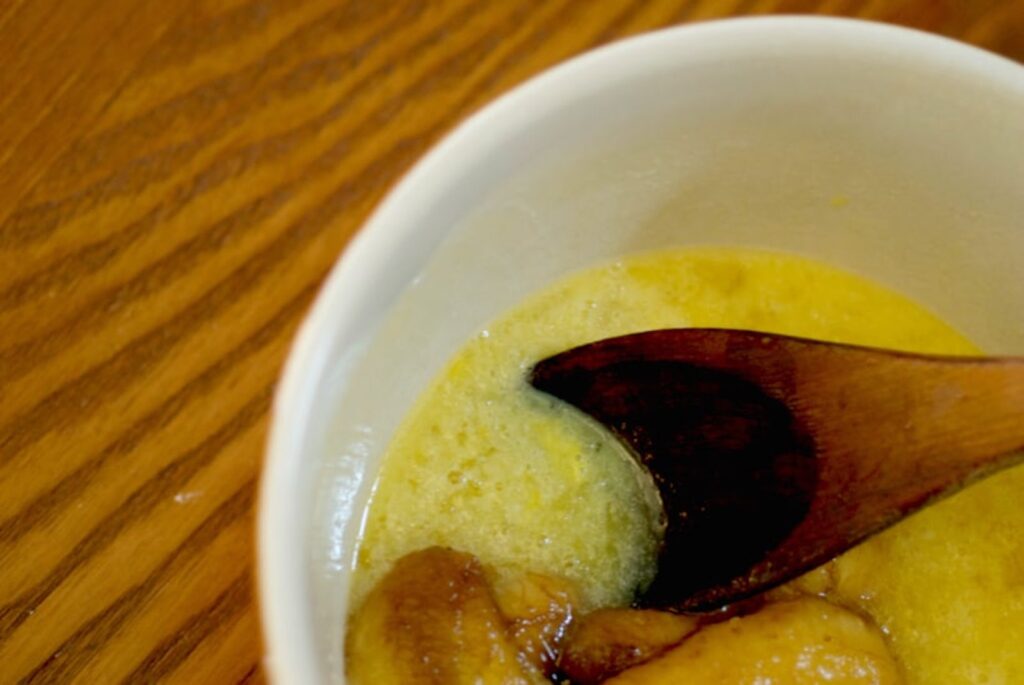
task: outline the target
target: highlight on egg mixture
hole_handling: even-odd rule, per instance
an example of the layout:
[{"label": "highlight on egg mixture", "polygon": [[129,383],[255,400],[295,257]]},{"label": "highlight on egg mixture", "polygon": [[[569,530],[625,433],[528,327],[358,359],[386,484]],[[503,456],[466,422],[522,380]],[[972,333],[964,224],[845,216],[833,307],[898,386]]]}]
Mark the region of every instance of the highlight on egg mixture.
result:
[{"label": "highlight on egg mixture", "polygon": [[388,449],[359,547],[346,640],[347,675],[355,685],[390,683],[532,683],[559,680],[577,683],[810,683],[1017,684],[1024,668],[1024,467],[1012,468],[911,517],[805,576],[743,604],[701,617],[627,608],[654,575],[660,530],[657,495],[620,444],[593,423],[527,386],[525,374],[537,360],[586,342],[651,329],[695,326],[739,328],[926,353],[977,354],[971,343],[919,305],[861,277],[797,256],[727,248],[700,248],[641,255],[569,276],[530,298],[468,341],[420,399]]}]

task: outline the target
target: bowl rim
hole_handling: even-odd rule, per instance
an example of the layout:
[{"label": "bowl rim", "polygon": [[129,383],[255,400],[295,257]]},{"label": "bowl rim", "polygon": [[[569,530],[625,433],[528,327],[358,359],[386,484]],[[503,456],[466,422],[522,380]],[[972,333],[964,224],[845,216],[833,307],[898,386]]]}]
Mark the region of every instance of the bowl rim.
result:
[{"label": "bowl rim", "polygon": [[[258,495],[256,537],[256,578],[264,649],[263,666],[270,683],[316,683],[322,679],[316,661],[307,593],[305,526],[300,488],[309,417],[330,362],[344,337],[354,337],[359,301],[348,294],[366,292],[416,226],[417,208],[444,195],[470,166],[558,105],[611,82],[609,72],[625,77],[683,44],[699,40],[714,41],[721,50],[757,47],[757,41],[780,39],[827,44],[833,50],[865,51],[884,43],[900,50],[903,59],[944,69],[977,74],[994,84],[1024,92],[1024,65],[968,44],[926,32],[871,21],[815,16],[736,17],[671,27],[621,40],[576,56],[527,80],[483,107],[444,136],[392,188],[347,245],[325,279],[292,344],[275,394]],[[452,227],[434,229],[445,235]]]}]

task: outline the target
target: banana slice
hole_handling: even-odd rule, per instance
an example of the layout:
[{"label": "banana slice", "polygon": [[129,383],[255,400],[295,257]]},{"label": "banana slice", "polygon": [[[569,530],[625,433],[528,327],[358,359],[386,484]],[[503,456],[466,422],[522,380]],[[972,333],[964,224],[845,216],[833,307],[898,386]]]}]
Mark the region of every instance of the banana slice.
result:
[{"label": "banana slice", "polygon": [[651,610],[615,609],[601,609],[588,614],[577,620],[569,630],[557,669],[574,684],[585,685],[599,683],[624,670],[637,665],[663,653],[678,644],[697,629],[698,621],[692,617]]},{"label": "banana slice", "polygon": [[433,547],[410,554],[398,560],[392,569],[373,589],[351,619],[346,642],[346,661],[349,681],[356,685],[531,685],[542,682],[539,675],[526,672],[518,662],[516,650],[508,636],[509,626],[494,602],[481,564],[472,556],[444,548]]},{"label": "banana slice", "polygon": [[527,670],[548,676],[552,675],[568,628],[575,618],[576,609],[579,605],[578,592],[572,583],[563,579],[535,573],[528,573],[509,579],[496,579],[492,588],[497,605],[502,614],[510,623],[509,635],[518,652],[520,661]]},{"label": "banana slice", "polygon": [[692,685],[783,683],[790,685],[901,685],[904,681],[899,668],[889,653],[881,632],[857,615],[815,597],[771,604],[754,614],[706,627],[663,656],[626,671],[606,682],[610,685],[651,685],[677,682]]}]

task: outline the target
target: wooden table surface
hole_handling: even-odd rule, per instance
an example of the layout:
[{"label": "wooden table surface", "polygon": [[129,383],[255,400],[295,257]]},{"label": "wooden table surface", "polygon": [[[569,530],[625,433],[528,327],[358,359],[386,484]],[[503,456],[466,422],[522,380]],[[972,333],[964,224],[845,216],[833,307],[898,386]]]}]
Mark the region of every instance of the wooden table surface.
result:
[{"label": "wooden table surface", "polygon": [[743,13],[818,12],[879,19],[939,31],[1024,61],[1024,0],[444,0],[0,0],[0,683],[225,682],[259,682],[260,636],[253,587],[253,506],[271,396],[289,341],[329,266],[382,194],[427,147],[469,113],[534,73],[596,45],[661,26]]}]

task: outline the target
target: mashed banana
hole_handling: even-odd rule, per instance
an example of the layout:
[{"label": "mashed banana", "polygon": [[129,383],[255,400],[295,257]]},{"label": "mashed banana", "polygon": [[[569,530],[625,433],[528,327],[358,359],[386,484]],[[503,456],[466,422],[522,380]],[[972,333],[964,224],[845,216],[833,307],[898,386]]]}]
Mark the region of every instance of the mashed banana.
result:
[{"label": "mashed banana", "polygon": [[[465,551],[510,577],[528,571],[566,578],[580,588],[583,608],[626,604],[652,576],[657,539],[656,506],[635,467],[612,437],[525,386],[525,370],[541,358],[588,341],[649,329],[690,326],[743,328],[922,352],[975,353],[975,348],[957,332],[908,299],[854,275],[795,256],[745,250],[707,248],[653,253],[594,268],[553,284],[488,327],[465,345],[421,399],[392,442],[370,507],[353,587],[354,607],[401,555],[437,544]],[[869,614],[882,628],[910,684],[1009,684],[1024,674],[1024,469],[1014,468],[908,520],[841,557],[831,566],[827,591],[830,600]]]}]

